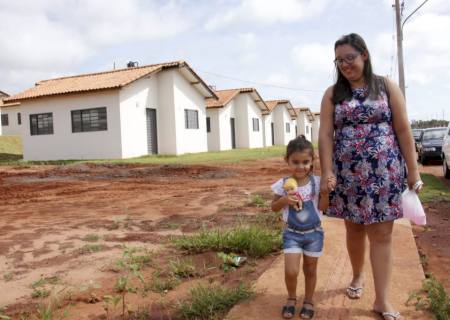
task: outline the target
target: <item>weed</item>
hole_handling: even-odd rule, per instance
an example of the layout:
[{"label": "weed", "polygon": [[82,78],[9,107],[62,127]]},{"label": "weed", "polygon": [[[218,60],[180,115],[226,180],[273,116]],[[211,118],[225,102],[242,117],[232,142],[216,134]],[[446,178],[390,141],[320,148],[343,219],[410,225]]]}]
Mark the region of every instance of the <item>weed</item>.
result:
[{"label": "weed", "polygon": [[88,254],[98,252],[103,250],[104,248],[104,246],[99,244],[86,244],[88,245],[84,245],[80,250],[82,254]]},{"label": "weed", "polygon": [[35,288],[32,293],[31,296],[33,298],[44,298],[49,296],[50,295],[50,291],[44,288]]},{"label": "weed", "polygon": [[37,311],[39,317],[34,317],[34,320],[62,320],[66,318],[67,318],[69,313],[67,309],[64,310],[63,314],[59,315],[58,315],[54,312],[54,308],[52,304],[50,302],[47,306],[43,305],[39,306]]},{"label": "weed", "polygon": [[428,309],[433,313],[435,320],[448,320],[450,315],[450,297],[441,283],[436,280],[432,274],[428,278],[423,281],[422,288],[422,292],[414,292],[410,293],[409,297],[406,304],[412,303],[418,309]]},{"label": "weed", "polygon": [[157,293],[166,293],[171,290],[178,286],[180,284],[180,280],[172,275],[166,278],[162,277],[157,271],[153,276],[150,282],[145,284],[145,289],[146,291],[150,290]]},{"label": "weed", "polygon": [[185,301],[180,302],[177,311],[179,318],[189,320],[191,319],[202,320],[218,319],[222,316],[236,304],[241,301],[254,297],[255,293],[248,285],[240,284],[239,286],[231,289],[218,285],[212,285],[206,286],[200,285],[190,290],[188,297]]},{"label": "weed", "polygon": [[277,251],[281,248],[281,237],[280,232],[272,230],[256,225],[245,226],[239,225],[232,229],[226,230],[204,230],[200,233],[195,235],[186,235],[172,238],[173,245],[178,248],[190,252],[203,252],[208,250],[238,253],[254,257],[261,257]]},{"label": "weed", "polygon": [[90,242],[96,242],[101,238],[96,234],[89,234],[85,235],[82,239],[83,241]]},{"label": "weed", "polygon": [[187,278],[194,277],[199,274],[196,270],[195,266],[193,263],[192,259],[181,259],[177,258],[176,260],[173,260],[169,262],[170,269],[173,275],[174,275],[180,278]]},{"label": "weed", "polygon": [[14,275],[12,272],[7,272],[9,273],[5,273],[3,276],[4,281],[7,282],[11,281],[13,279]]},{"label": "weed", "polygon": [[259,208],[267,207],[267,203],[265,199],[260,195],[258,194],[256,194],[252,196],[251,200],[251,204]]},{"label": "weed", "polygon": [[161,224],[160,228],[161,227],[163,229],[175,230],[179,228],[180,228],[181,224],[179,223],[168,222]]},{"label": "weed", "polygon": [[111,307],[114,307],[114,310],[122,299],[121,296],[119,296],[105,295],[103,298],[103,303],[104,301],[103,307],[106,313],[106,319],[109,320],[109,312]]},{"label": "weed", "polygon": [[419,255],[420,257],[420,262],[423,267],[426,267],[428,264],[428,258],[425,254],[421,254]]}]

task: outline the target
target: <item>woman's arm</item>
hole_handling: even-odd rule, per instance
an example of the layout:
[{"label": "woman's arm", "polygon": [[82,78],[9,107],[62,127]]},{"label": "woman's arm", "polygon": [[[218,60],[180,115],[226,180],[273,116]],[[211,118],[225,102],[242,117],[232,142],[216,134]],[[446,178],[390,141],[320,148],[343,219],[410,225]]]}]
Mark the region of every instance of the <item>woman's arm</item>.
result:
[{"label": "woman's arm", "polygon": [[321,191],[324,192],[326,191],[329,192],[331,191],[328,185],[328,179],[334,177],[332,160],[333,146],[334,124],[334,107],[332,103],[332,93],[333,87],[329,87],[324,94],[321,105],[320,117],[319,140],[319,153],[321,168]]},{"label": "woman's arm", "polygon": [[397,85],[389,79],[385,79],[390,95],[390,101],[393,123],[393,127],[399,143],[401,152],[406,162],[408,174],[408,178],[407,179],[409,188],[412,189],[415,183],[420,180],[420,175],[418,169],[414,144],[414,140],[412,135],[412,131],[408,120],[405,101],[402,93]]}]

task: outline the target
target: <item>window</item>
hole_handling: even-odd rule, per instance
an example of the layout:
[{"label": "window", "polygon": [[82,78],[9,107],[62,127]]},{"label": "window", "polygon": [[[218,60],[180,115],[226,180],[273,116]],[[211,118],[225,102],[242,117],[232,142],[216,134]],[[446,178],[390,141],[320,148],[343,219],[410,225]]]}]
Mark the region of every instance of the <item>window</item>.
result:
[{"label": "window", "polygon": [[210,122],[210,117],[207,117],[206,120],[206,124],[207,132],[210,132],[211,131]]},{"label": "window", "polygon": [[53,118],[52,113],[45,113],[43,114],[34,114],[30,115],[30,127],[31,135],[38,135],[53,134]]},{"label": "window", "polygon": [[258,132],[259,130],[259,119],[257,118],[252,118],[253,126],[253,131],[254,131]]},{"label": "window", "polygon": [[196,110],[185,109],[185,128],[188,129],[197,129],[199,128],[198,115],[198,111]]},{"label": "window", "polygon": [[21,125],[21,113],[19,113],[21,112],[17,113],[17,119],[18,125]]},{"label": "window", "polygon": [[78,110],[71,111],[72,125],[72,133],[80,132],[101,131],[107,130],[107,116],[106,107],[99,108]]},{"label": "window", "polygon": [[9,121],[8,114],[2,114],[1,117],[1,125],[3,126],[7,126],[9,125]]},{"label": "window", "polygon": [[288,123],[286,123],[286,133],[290,133],[290,124]]}]

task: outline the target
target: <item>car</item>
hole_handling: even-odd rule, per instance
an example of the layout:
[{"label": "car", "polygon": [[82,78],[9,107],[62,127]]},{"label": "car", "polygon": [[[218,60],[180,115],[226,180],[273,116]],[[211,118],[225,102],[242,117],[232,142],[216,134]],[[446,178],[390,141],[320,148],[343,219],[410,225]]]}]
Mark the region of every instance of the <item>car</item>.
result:
[{"label": "car", "polygon": [[442,159],[442,146],[444,137],[447,132],[447,128],[443,127],[438,128],[432,128],[424,129],[421,134],[418,144],[418,156],[419,160],[422,164],[426,164],[428,160],[433,158],[436,159]]},{"label": "car", "polygon": [[448,125],[446,135],[445,133],[442,149],[443,169],[445,178],[450,179],[450,121]]},{"label": "car", "polygon": [[412,132],[415,144],[416,151],[418,151],[417,146],[418,148],[418,142],[420,138],[421,134],[423,130],[424,129],[412,129]]}]

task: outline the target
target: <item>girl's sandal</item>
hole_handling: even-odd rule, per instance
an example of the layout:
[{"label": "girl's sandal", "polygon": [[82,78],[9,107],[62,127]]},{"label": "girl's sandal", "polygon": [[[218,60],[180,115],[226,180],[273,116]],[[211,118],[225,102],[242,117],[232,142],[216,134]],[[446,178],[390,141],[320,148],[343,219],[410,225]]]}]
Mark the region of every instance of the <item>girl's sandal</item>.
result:
[{"label": "girl's sandal", "polygon": [[[313,318],[315,313],[314,308],[314,304],[311,302],[304,301],[303,304],[302,308],[299,315],[301,319],[311,319]],[[310,306],[312,307],[310,308],[306,308],[305,305]]]},{"label": "girl's sandal", "polygon": [[360,299],[363,293],[363,287],[356,287],[348,286],[346,290],[347,296],[351,299]]},{"label": "girl's sandal", "polygon": [[404,319],[399,312],[384,312],[374,311],[377,313],[384,319],[382,320],[404,320]]},{"label": "girl's sandal", "polygon": [[292,319],[295,315],[295,306],[297,302],[297,299],[295,298],[287,298],[288,301],[294,301],[294,305],[284,305],[282,309],[282,317],[285,319]]}]

